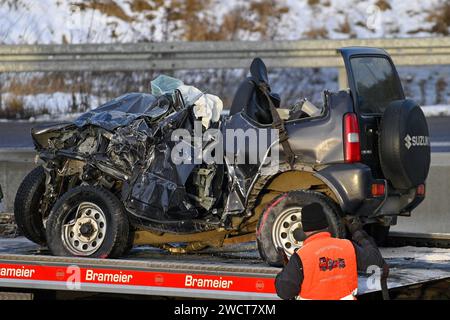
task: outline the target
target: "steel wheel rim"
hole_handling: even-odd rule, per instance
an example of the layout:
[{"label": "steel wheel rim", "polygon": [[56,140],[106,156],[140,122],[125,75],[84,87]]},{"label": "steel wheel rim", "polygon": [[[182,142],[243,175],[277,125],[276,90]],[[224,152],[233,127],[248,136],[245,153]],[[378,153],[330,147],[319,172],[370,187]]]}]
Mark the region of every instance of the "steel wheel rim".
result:
[{"label": "steel wheel rim", "polygon": [[69,221],[64,223],[62,231],[62,238],[64,246],[74,255],[83,256],[89,256],[96,252],[101,246],[104,240],[107,226],[105,214],[102,209],[93,203],[89,202],[83,202],[77,207],[75,217]]},{"label": "steel wheel rim", "polygon": [[302,228],[301,219],[301,215],[302,207],[292,207],[285,210],[278,215],[274,221],[274,225],[272,229],[272,240],[276,247],[277,248],[283,248],[289,256],[293,254],[295,249],[299,248],[303,245],[303,241],[298,241],[294,238],[293,233],[295,229]]}]

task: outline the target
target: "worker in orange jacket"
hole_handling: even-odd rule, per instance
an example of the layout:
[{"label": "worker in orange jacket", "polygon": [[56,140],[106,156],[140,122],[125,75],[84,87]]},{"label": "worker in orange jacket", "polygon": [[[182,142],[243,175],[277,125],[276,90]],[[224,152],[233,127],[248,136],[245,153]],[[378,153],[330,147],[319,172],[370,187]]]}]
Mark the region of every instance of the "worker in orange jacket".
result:
[{"label": "worker in orange jacket", "polygon": [[352,237],[352,241],[344,239],[333,238],[328,230],[328,223],[322,207],[319,203],[312,203],[302,208],[302,215],[301,220],[304,233],[306,237],[301,248],[296,250],[289,260],[285,257],[285,268],[277,275],[275,283],[277,294],[283,299],[336,300],[352,300],[356,299],[358,284],[358,271],[366,272],[369,266],[375,265],[381,268],[386,265],[374,241],[366,232],[362,230],[362,226],[358,219],[354,219],[347,225]]}]

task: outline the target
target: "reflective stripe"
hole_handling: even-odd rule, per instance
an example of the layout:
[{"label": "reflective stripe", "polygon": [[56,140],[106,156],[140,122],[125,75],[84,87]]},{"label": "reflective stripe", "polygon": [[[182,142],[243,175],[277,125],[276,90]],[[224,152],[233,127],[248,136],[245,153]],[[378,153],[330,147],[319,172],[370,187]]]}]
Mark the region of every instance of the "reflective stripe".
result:
[{"label": "reflective stripe", "polygon": [[[358,289],[356,289],[352,291],[352,293],[337,300],[356,300],[357,290]],[[311,300],[313,299],[302,298],[301,296],[297,296],[296,299],[297,300]]]},{"label": "reflective stripe", "polygon": [[355,290],[353,290],[351,294],[344,297],[339,300],[356,300],[357,290],[356,288]]}]

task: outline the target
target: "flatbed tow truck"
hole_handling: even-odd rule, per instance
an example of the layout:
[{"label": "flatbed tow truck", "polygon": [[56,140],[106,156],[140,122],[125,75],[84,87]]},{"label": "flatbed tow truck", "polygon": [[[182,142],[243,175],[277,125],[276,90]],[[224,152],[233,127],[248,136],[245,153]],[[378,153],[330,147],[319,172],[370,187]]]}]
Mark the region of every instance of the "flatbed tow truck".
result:
[{"label": "flatbed tow truck", "polygon": [[[65,296],[78,293],[97,293],[134,295],[160,297],[214,299],[277,299],[274,284],[274,278],[280,269],[268,266],[260,259],[254,242],[232,245],[219,249],[204,250],[200,253],[190,254],[171,254],[159,249],[150,247],[135,247],[128,256],[121,259],[98,259],[61,257],[51,256],[47,250],[23,238],[0,238],[0,292],[15,293],[64,292]],[[390,266],[390,275],[388,281],[389,290],[450,278],[450,248],[405,247],[382,248],[382,253]],[[359,275],[358,297],[362,297],[380,290],[379,283],[374,275]],[[403,240],[406,235],[396,235]]]}]

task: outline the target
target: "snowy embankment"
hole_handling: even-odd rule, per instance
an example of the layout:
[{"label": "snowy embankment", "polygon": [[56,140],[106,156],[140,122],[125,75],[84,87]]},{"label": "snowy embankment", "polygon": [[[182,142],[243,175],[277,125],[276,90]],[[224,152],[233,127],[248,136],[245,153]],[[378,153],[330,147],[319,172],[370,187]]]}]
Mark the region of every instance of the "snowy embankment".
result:
[{"label": "snowy embankment", "polygon": [[[238,40],[245,41],[323,39],[360,39],[426,37],[441,37],[450,35],[450,0],[313,0],[276,0],[187,1],[171,0],[160,1],[120,0],[97,1],[45,0],[0,0],[0,44],[60,44],[149,42]],[[86,110],[86,106],[94,107],[107,101],[105,96],[117,96],[131,89],[140,91],[146,74],[138,71],[132,74],[119,73],[108,78],[97,74],[75,77],[70,74],[46,77],[27,74],[0,77],[1,86],[0,111],[5,110],[5,118],[14,118],[17,106],[32,112],[17,116],[26,119],[32,114],[44,114],[35,118],[48,119]],[[450,95],[450,66],[431,66],[423,67],[398,67],[405,94],[424,105],[434,105],[430,108],[424,106],[424,111],[427,116],[449,115]],[[274,91],[280,93],[287,104],[295,103],[299,97],[306,97],[314,103],[321,103],[320,93],[325,89],[336,89],[338,76],[336,70],[306,68],[287,71],[271,70],[271,84]],[[220,96],[227,106],[235,90],[234,85],[242,80],[240,73],[203,72],[198,70],[185,73],[175,72],[176,76],[201,89]],[[66,93],[71,91],[84,93],[74,97]]]},{"label": "snowy embankment", "polygon": [[422,109],[426,117],[445,116],[450,116],[450,105],[433,105],[431,106],[422,106]]},{"label": "snowy embankment", "polygon": [[[57,111],[51,114],[44,114],[29,118],[30,119],[0,119],[0,123],[9,122],[48,122],[69,121],[73,121],[83,113],[81,112],[67,112],[61,113]],[[436,105],[432,106],[422,106],[422,109],[426,117],[450,117],[450,105]],[[229,109],[225,109],[222,111],[222,115],[229,115]],[[58,108],[54,110],[59,110]]]}]

